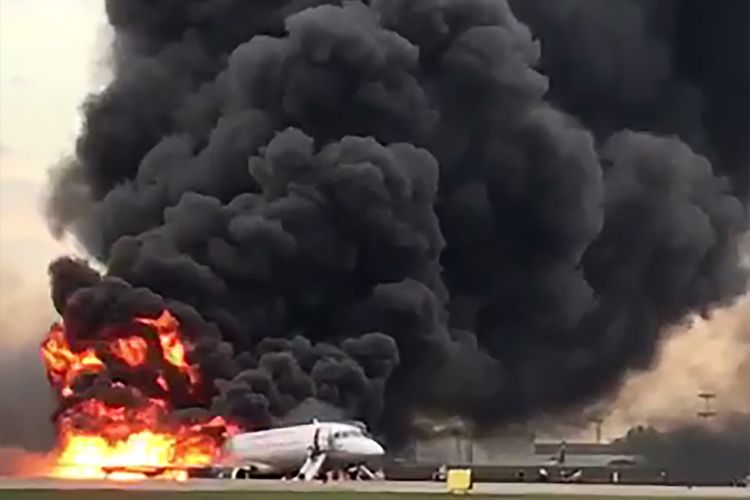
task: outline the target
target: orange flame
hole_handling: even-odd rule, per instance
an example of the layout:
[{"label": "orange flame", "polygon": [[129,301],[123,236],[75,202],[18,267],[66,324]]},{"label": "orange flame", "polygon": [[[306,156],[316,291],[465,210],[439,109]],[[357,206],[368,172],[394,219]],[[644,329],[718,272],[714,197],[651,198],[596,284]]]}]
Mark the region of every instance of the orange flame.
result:
[{"label": "orange flame", "polygon": [[146,341],[140,337],[129,337],[131,338],[118,339],[113,343],[112,350],[113,352],[130,366],[135,367],[142,365],[145,361],[148,348]]},{"label": "orange flame", "polygon": [[[105,370],[105,363],[99,358],[95,349],[91,346],[80,352],[73,351],[65,335],[64,326],[59,322],[53,326],[41,347],[42,355],[51,384],[59,389],[63,397],[68,397],[73,393],[72,385],[77,378],[86,373],[97,373]],[[134,322],[151,328],[157,334],[161,350],[160,357],[166,362],[174,366],[189,379],[191,389],[199,383],[198,371],[186,361],[186,346],[181,338],[178,320],[166,309],[158,318],[136,318]],[[130,336],[112,340],[107,347],[109,351],[134,369],[146,363],[149,350],[148,342],[141,336]],[[167,389],[167,379],[160,375],[157,382],[162,388]]]},{"label": "orange flame", "polygon": [[52,328],[42,346],[42,354],[49,378],[52,384],[61,388],[62,396],[68,396],[72,393],[71,386],[75,379],[84,373],[101,371],[105,364],[98,358],[92,348],[87,349],[81,353],[72,352],[65,337],[65,331],[61,324],[56,324]]},{"label": "orange flame", "polygon": [[[180,480],[187,476],[187,468],[208,465],[217,458],[223,439],[238,430],[219,417],[202,424],[177,424],[171,416],[171,408],[167,400],[144,396],[138,389],[126,386],[119,382],[109,382],[112,389],[127,392],[129,406],[111,405],[97,399],[87,399],[71,404],[58,416],[59,454],[53,473],[56,477],[83,478],[140,479],[148,476]],[[63,324],[54,325],[40,348],[50,382],[64,400],[74,394],[73,386],[80,375],[104,372],[108,367],[99,353],[109,352],[134,370],[156,361],[155,383],[167,394],[170,389],[167,376],[161,371],[164,362],[173,366],[186,377],[192,391],[199,383],[198,370],[187,362],[187,347],[181,336],[179,321],[168,311],[164,311],[158,318],[136,318],[134,322],[152,329],[158,338],[158,344],[141,335],[118,336],[97,340],[97,347],[89,345],[79,352],[72,350]]]},{"label": "orange flame", "polygon": [[192,384],[196,384],[198,380],[197,371],[190,365],[186,362],[185,349],[185,345],[180,337],[179,322],[169,311],[165,310],[158,319],[138,318],[136,321],[153,329],[158,333],[160,343],[164,359],[168,362],[175,366],[187,376]]},{"label": "orange flame", "polygon": [[[168,406],[162,400],[150,399],[144,407],[133,409],[122,407],[113,408],[97,400],[88,400],[66,412],[60,420],[61,451],[53,475],[58,477],[79,478],[141,479],[151,475],[161,478],[174,479],[185,479],[188,467],[208,466],[218,457],[221,439],[234,430],[219,416],[207,423],[191,425],[168,425]],[[90,419],[86,428],[80,428],[75,421]]]}]

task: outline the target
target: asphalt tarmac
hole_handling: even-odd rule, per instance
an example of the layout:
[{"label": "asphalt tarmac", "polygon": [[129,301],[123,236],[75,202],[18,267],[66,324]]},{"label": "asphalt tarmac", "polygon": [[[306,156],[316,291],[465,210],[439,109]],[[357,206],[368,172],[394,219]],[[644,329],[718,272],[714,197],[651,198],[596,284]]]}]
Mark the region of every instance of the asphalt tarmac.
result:
[{"label": "asphalt tarmac", "polygon": [[[31,479],[0,478],[0,490],[30,490],[92,490],[109,489],[143,491],[340,491],[394,493],[438,493],[446,491],[444,483],[398,481],[357,481],[332,483],[260,480],[234,480],[192,479],[180,482],[159,480],[135,481],[76,481],[45,478]],[[750,488],[710,487],[695,487],[691,488],[670,486],[566,484],[505,483],[476,483],[473,491],[478,494],[501,495],[576,495],[597,497],[618,496],[624,497],[705,498],[750,498]]]}]

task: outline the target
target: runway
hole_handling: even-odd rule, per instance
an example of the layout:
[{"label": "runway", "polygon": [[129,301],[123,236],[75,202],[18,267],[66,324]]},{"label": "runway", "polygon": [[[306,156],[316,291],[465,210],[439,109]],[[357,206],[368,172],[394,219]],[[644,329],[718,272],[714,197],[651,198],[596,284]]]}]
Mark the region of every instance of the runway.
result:
[{"label": "runway", "polygon": [[[193,479],[181,482],[155,480],[128,482],[104,481],[76,481],[45,478],[30,479],[0,478],[0,490],[95,490],[170,491],[256,491],[260,492],[283,491],[302,492],[306,491],[333,492],[337,491],[381,493],[445,493],[445,485],[441,483],[401,481],[362,481],[340,482],[324,484],[319,482],[289,482],[266,480],[233,480]],[[617,496],[624,497],[704,498],[750,498],[750,488],[708,487],[682,487],[635,485],[548,484],[523,483],[476,483],[473,493],[478,494],[506,496],[543,495],[573,495],[597,497]]]}]

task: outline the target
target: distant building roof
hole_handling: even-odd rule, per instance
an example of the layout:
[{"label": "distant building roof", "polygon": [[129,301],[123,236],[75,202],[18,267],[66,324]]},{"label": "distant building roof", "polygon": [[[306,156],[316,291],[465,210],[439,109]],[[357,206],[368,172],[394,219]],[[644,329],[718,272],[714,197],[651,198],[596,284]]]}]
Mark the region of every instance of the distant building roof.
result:
[{"label": "distant building roof", "polygon": [[556,456],[544,457],[546,456],[521,455],[519,456],[500,456],[493,465],[502,466],[531,467],[554,467],[577,468],[605,467],[618,466],[632,466],[640,463],[637,457],[620,455],[568,455],[564,464],[557,463]]},{"label": "distant building roof", "polygon": [[[606,443],[574,442],[566,442],[565,445],[566,452],[569,454],[582,455],[598,455],[617,454],[621,451],[617,445]],[[535,454],[546,455],[557,454],[561,448],[562,442],[534,442]]]},{"label": "distant building roof", "polygon": [[617,448],[603,445],[591,446],[581,446],[566,444],[564,458],[564,462],[560,463],[560,443],[548,446],[534,447],[533,443],[524,440],[524,436],[505,436],[492,439],[485,438],[475,441],[470,439],[445,436],[426,440],[416,440],[411,449],[411,459],[423,463],[472,464],[476,465],[510,467],[550,467],[579,468],[632,467],[646,465],[643,457],[621,453]]},{"label": "distant building roof", "polygon": [[567,454],[564,464],[555,464],[565,467],[614,467],[618,466],[623,467],[633,466],[641,464],[643,461],[640,457],[632,455],[608,454],[593,454],[575,455]]}]

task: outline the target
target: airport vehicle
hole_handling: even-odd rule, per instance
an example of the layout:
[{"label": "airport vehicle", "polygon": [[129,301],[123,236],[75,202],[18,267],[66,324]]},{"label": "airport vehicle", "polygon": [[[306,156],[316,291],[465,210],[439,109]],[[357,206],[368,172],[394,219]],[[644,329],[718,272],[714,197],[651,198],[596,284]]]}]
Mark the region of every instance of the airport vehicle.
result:
[{"label": "airport vehicle", "polygon": [[323,422],[314,421],[309,424],[246,433],[234,436],[225,443],[222,452],[221,465],[224,471],[223,476],[237,479],[268,475],[281,475],[286,477],[291,474],[293,479],[302,480],[310,480],[316,478],[324,469],[345,470],[351,471],[352,467],[357,467],[357,476],[374,479],[375,475],[367,467],[368,463],[383,456],[385,452],[382,446],[368,434],[364,425],[359,423]]}]

